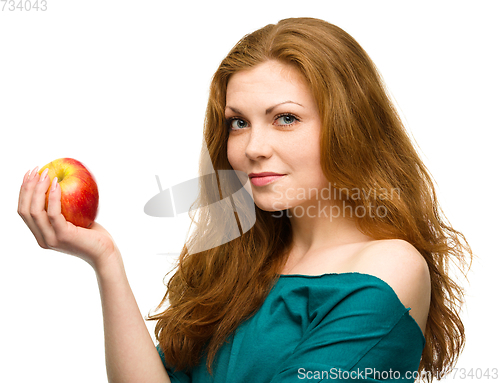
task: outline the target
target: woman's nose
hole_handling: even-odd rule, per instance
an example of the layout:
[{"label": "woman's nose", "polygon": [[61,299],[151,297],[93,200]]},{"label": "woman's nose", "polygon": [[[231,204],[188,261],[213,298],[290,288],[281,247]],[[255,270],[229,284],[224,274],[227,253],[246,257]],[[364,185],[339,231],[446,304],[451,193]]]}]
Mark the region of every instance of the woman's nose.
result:
[{"label": "woman's nose", "polygon": [[272,140],[270,132],[263,126],[253,126],[250,132],[245,152],[245,154],[249,159],[253,160],[257,160],[260,158],[269,158],[272,154]]}]

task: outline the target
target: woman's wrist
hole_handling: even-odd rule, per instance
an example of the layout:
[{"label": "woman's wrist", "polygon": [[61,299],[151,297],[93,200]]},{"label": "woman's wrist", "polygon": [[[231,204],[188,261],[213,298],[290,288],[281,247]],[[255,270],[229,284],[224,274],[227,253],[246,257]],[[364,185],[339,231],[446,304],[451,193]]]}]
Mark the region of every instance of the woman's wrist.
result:
[{"label": "woman's wrist", "polygon": [[102,257],[98,260],[92,266],[98,278],[99,279],[108,278],[120,274],[124,273],[124,266],[122,257],[120,252],[117,250],[112,253],[104,257]]}]

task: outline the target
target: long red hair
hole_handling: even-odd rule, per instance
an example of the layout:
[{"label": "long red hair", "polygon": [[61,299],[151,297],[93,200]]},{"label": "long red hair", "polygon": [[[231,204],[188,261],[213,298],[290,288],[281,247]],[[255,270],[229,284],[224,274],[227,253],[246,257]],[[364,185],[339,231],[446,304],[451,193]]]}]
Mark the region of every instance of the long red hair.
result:
[{"label": "long red hair", "polygon": [[[464,236],[448,223],[438,203],[432,178],[416,151],[385,89],[383,81],[371,59],[353,38],[343,30],[327,22],[312,18],[290,18],[264,27],[242,38],[221,63],[212,79],[204,127],[204,138],[215,170],[231,169],[227,156],[227,129],[224,113],[227,84],[232,74],[249,69],[268,60],[275,60],[298,69],[307,81],[316,100],[322,121],[321,146],[321,165],[326,178],[338,189],[340,197],[354,209],[359,206],[383,210],[386,214],[364,215],[358,218],[359,230],[375,239],[404,239],[416,247],[426,260],[430,271],[432,289],[430,308],[425,333],[426,342],[418,372],[425,370],[428,381],[451,370],[463,348],[465,340],[464,327],[459,315],[465,291],[450,275],[449,265],[454,264],[465,274],[472,252]],[[187,249],[211,241],[227,228],[211,220],[208,209],[202,209],[195,231],[183,248],[176,271],[167,284],[167,291],[159,306],[169,303],[168,307],[158,314],[148,316],[148,320],[157,320],[155,333],[168,364],[184,371],[200,363],[205,355],[210,372],[217,351],[239,324],[258,310],[270,290],[285,262],[290,249],[292,234],[289,218],[285,215],[277,217],[256,207],[256,222],[250,230],[234,240],[192,255]],[[214,186],[203,180],[198,200],[201,206],[213,196]],[[352,198],[348,190],[376,190],[362,198]],[[398,190],[398,198],[389,198],[388,191]],[[239,216],[240,223],[248,217]],[[200,163],[200,171],[206,171]]]}]

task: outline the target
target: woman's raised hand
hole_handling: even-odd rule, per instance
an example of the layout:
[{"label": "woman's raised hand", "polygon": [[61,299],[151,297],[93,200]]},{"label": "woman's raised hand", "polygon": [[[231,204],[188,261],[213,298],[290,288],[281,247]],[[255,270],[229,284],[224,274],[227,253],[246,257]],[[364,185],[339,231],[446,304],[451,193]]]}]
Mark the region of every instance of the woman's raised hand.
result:
[{"label": "woman's raised hand", "polygon": [[[112,257],[119,255],[119,251],[110,235],[102,226],[95,222],[88,229],[76,226],[66,220],[61,213],[61,190],[55,177],[51,185],[46,171],[39,176],[38,167],[25,174],[19,195],[18,212],[35,237],[40,247],[74,255],[86,261],[95,269],[102,266]],[[45,198],[50,186],[47,211],[45,209]]]}]

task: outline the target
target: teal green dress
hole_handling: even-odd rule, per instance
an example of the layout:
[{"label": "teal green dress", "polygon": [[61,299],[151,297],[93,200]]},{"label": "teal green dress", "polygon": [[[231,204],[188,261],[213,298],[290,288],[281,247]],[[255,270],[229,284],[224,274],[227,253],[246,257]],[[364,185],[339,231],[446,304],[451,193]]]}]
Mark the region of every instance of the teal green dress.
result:
[{"label": "teal green dress", "polygon": [[201,364],[188,372],[177,371],[166,365],[163,353],[158,345],[157,349],[173,383],[240,383],[327,382],[331,381],[350,382],[406,382],[415,380],[425,342],[421,329],[389,285],[377,277],[362,273],[352,272],[337,274],[326,274],[318,276],[294,275],[281,275],[261,307],[253,316],[241,324],[230,338],[220,349],[215,359],[213,376],[209,376],[204,359]]}]

